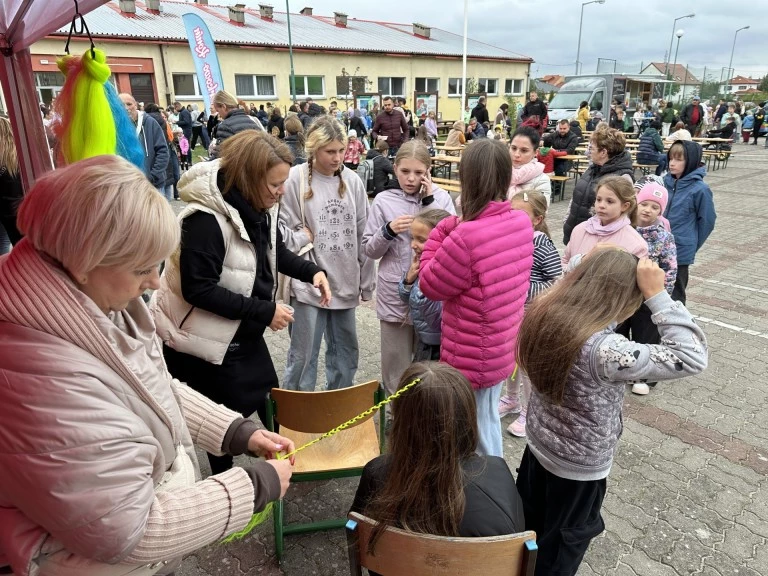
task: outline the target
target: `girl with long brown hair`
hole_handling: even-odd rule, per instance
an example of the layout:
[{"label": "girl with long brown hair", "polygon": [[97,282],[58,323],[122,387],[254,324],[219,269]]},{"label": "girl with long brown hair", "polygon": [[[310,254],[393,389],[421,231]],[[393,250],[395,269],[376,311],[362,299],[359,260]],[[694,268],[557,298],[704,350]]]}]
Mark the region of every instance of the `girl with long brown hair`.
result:
[{"label": "girl with long brown hair", "polygon": [[[526,421],[527,443],[516,483],[524,504],[526,529],[536,531],[539,550],[535,575],[575,574],[591,540],[605,529],[600,513],[608,476],[622,429],[621,409],[627,381],[669,380],[697,374],[706,369],[708,356],[706,338],[682,303],[674,302],[664,288],[665,273],[649,259],[639,259],[623,250],[608,247],[594,251],[543,296],[530,303],[520,330],[518,361],[533,385]],[[614,332],[616,324],[630,317],[645,300],[661,335],[661,345],[638,344]]]},{"label": "girl with long brown hair", "polygon": [[20,241],[21,237],[16,225],[16,213],[23,196],[23,190],[14,140],[10,121],[4,117],[0,117],[0,255],[9,252],[11,244],[16,244]]},{"label": "girl with long brown hair", "polygon": [[475,401],[471,384],[459,371],[445,364],[434,362],[413,363],[402,375],[398,389],[418,379],[418,383],[393,402],[395,417],[390,436],[389,453],[373,460],[365,466],[352,508],[378,522],[371,541],[373,552],[377,540],[386,527],[393,526],[417,532],[442,536],[480,537],[510,534],[522,531],[524,522],[520,500],[509,468],[503,458],[477,455],[478,434]]},{"label": "girl with long brown hair", "polygon": [[374,264],[363,253],[362,237],[368,214],[368,201],[365,189],[357,174],[343,165],[347,136],[342,124],[328,117],[319,117],[309,128],[306,141],[307,163],[291,167],[279,216],[281,230],[287,246],[296,252],[311,248],[304,257],[313,261],[328,274],[335,299],[327,306],[323,305],[322,294],[313,287],[297,281],[290,281],[290,303],[294,310],[294,323],[290,330],[291,340],[282,387],[292,390],[314,391],[317,383],[317,361],[322,340],[326,341],[325,382],[330,390],[353,385],[358,366],[359,350],[356,327],[356,310],[360,303],[371,299],[375,283]]},{"label": "girl with long brown hair", "polygon": [[462,218],[450,217],[443,219],[431,233],[422,253],[419,277],[420,288],[427,298],[443,302],[441,360],[460,370],[472,383],[478,407],[479,451],[483,454],[503,456],[501,423],[498,408],[502,385],[514,370],[517,333],[522,319],[533,259],[533,228],[527,215],[512,208],[506,196],[512,172],[512,162],[506,146],[498,140],[480,139],[467,148],[462,157],[461,180]]}]

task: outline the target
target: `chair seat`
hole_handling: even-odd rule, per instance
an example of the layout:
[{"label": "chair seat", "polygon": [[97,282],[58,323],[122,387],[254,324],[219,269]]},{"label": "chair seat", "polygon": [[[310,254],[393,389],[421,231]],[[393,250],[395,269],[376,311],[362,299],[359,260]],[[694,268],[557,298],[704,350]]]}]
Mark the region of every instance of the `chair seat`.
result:
[{"label": "chair seat", "polygon": [[[362,468],[370,461],[380,455],[380,447],[373,418],[354,427],[344,430],[297,453],[293,473],[318,473],[358,468]],[[280,434],[292,440],[297,448],[323,435],[299,432],[280,426]]]}]

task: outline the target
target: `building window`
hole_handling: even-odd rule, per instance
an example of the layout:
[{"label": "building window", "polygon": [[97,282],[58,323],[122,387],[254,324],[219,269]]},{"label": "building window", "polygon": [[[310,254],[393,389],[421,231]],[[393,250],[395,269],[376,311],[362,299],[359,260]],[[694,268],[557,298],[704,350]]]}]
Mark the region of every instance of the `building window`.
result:
[{"label": "building window", "polygon": [[378,92],[383,96],[396,96],[405,97],[405,77],[378,77]]},{"label": "building window", "polygon": [[439,92],[439,78],[415,78],[415,92]]},{"label": "building window", "polygon": [[307,97],[324,98],[325,96],[324,83],[324,76],[295,76],[296,97],[303,96]]},{"label": "building window", "polygon": [[506,79],[505,82],[504,94],[519,95],[523,94],[523,87],[524,79]]},{"label": "building window", "polygon": [[52,101],[61,91],[65,81],[64,75],[59,72],[35,72],[35,80],[38,96],[38,100],[46,105],[50,105]]},{"label": "building window", "polygon": [[448,78],[448,92],[449,96],[457,96],[461,95],[462,78]]},{"label": "building window", "polygon": [[488,95],[494,95],[498,94],[497,88],[498,80],[496,79],[483,78],[479,78],[478,83],[478,92],[482,93],[486,93]]},{"label": "building window", "polygon": [[366,76],[355,76],[343,75],[341,76],[336,76],[336,91],[337,97],[352,97],[353,93],[366,93],[366,90],[368,82]]},{"label": "building window", "polygon": [[199,97],[201,94],[195,74],[177,74],[172,74],[174,93],[176,97]]},{"label": "building window", "polygon": [[241,75],[235,74],[235,81],[236,95],[243,98],[272,98],[276,97],[275,86],[275,76],[245,75]]}]

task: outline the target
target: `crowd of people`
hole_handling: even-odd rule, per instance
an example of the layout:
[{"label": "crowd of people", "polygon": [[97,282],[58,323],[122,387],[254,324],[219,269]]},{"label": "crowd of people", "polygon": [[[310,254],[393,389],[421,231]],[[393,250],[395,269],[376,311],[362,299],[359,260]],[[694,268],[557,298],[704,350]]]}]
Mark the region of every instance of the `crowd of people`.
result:
[{"label": "crowd of people", "polygon": [[[536,574],[575,574],[592,538],[604,530],[600,510],[622,426],[621,407],[626,388],[644,395],[658,382],[700,373],[707,365],[707,340],[685,306],[689,267],[714,228],[716,215],[699,144],[686,139],[674,143],[666,155],[667,174],[636,181],[623,131],[599,122],[589,140],[590,165],[575,187],[563,229],[564,255],[557,252],[547,220],[551,191],[548,174],[568,171],[562,156],[573,152],[581,134],[581,115],[542,139],[548,109],[532,95],[523,123],[504,138],[471,136],[490,120],[482,98],[466,124],[457,121],[449,137],[469,143],[462,153],[458,201],[431,180],[430,128],[426,121],[412,133],[404,103],[385,98],[371,125],[350,112],[350,127],[306,101],[283,117],[280,111],[249,108],[225,92],[217,93],[209,116],[176,103],[171,112],[121,96],[147,154],[143,172],[117,157],[96,157],[59,169],[40,179],[24,198],[15,221],[19,234],[9,255],[0,259],[0,339],[7,351],[0,372],[12,386],[0,386],[0,441],[9,448],[0,458],[7,469],[23,468],[26,474],[0,476],[0,520],[14,529],[0,532],[0,558],[21,574],[67,569],[97,575],[105,564],[123,563],[143,574],[170,574],[182,556],[244,527],[253,513],[286,493],[293,463],[274,456],[294,449],[290,439],[259,429],[251,414],[265,422],[267,394],[280,383],[264,333],[288,329],[290,341],[282,387],[303,391],[353,386],[359,364],[356,308],[375,297],[380,337],[381,382],[388,396],[417,381],[386,413],[389,452],[366,465],[352,508],[379,521],[373,542],[387,525],[447,536],[490,536],[535,529],[539,547]],[[507,430],[527,443],[516,481],[503,458],[502,417],[519,414]],[[201,481],[193,443],[207,452],[212,474]],[[192,164],[188,154],[198,138],[208,145],[208,160]],[[233,456],[246,452],[266,459],[243,467],[233,466]],[[373,195],[358,168],[372,160]],[[186,206],[177,217],[167,200],[177,193]],[[175,156],[180,163],[169,193],[167,174]],[[325,342],[325,374],[317,375],[321,343]],[[506,133],[508,109],[501,108],[496,119]],[[375,139],[369,151],[361,141],[369,133]]]}]

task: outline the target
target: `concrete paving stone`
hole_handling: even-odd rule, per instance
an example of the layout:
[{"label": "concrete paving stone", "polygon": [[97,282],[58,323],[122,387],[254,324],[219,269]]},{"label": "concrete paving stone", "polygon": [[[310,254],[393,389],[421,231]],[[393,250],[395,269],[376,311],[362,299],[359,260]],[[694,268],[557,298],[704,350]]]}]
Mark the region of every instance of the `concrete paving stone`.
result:
[{"label": "concrete paving stone", "polygon": [[239,561],[239,567],[242,572],[248,572],[254,568],[259,567],[271,562],[274,549],[274,540],[270,538],[268,542],[262,542],[259,537],[258,533],[252,533],[240,540],[237,540],[227,545],[227,552]]},{"label": "concrete paving stone", "polygon": [[736,464],[721,456],[717,456],[709,461],[707,471],[707,475],[717,482],[731,487],[742,493],[746,494],[757,491],[760,487],[761,483],[765,481],[765,477],[744,466]]},{"label": "concrete paving stone", "polygon": [[614,569],[607,572],[605,576],[638,576],[636,572],[632,568],[626,564],[619,562],[618,566]]},{"label": "concrete paving stone", "polygon": [[576,576],[599,576],[591,567],[586,559],[585,559],[579,567],[578,571]]},{"label": "concrete paving stone", "polygon": [[622,557],[621,563],[630,567],[634,574],[641,576],[675,576],[678,574],[672,567],[667,564],[668,558],[661,562],[651,557],[643,550],[636,546],[630,554]]},{"label": "concrete paving stone", "polygon": [[760,518],[751,511],[746,509],[743,514],[735,518],[735,523],[743,525],[752,532],[759,535],[764,539],[768,539],[768,522],[765,520]]},{"label": "concrete paving stone", "polygon": [[[733,524],[733,520],[729,518],[725,518],[715,511],[707,507],[706,504],[699,501],[696,493],[688,493],[686,494],[678,494],[676,497],[664,499],[664,504],[667,510],[674,510],[696,522],[698,526],[708,528],[712,533],[723,534],[725,530]],[[658,516],[664,519],[664,511]]]},{"label": "concrete paving stone", "polygon": [[619,558],[631,552],[632,546],[622,541],[617,535],[610,531],[606,531],[596,538],[593,539],[590,545],[588,553],[588,562],[591,569],[597,574],[603,574],[617,566]]},{"label": "concrete paving stone", "polygon": [[670,506],[658,514],[659,518],[665,521],[681,532],[695,537],[704,547],[711,547],[715,544],[724,541],[725,537],[724,530],[721,532],[712,531],[706,523],[699,517],[692,517],[676,506]]},{"label": "concrete paving stone", "polygon": [[741,562],[747,561],[754,558],[758,547],[765,542],[765,538],[755,533],[742,524],[737,523],[725,531],[725,540],[721,543],[715,544],[715,549],[723,552],[735,560]]},{"label": "concrete paving stone", "polygon": [[601,512],[606,526],[606,530],[620,539],[624,543],[631,545],[635,539],[642,536],[643,531],[637,528],[620,516],[613,513],[604,506]]},{"label": "concrete paving stone", "polygon": [[[668,522],[659,519],[648,528],[643,536],[635,540],[633,544],[634,549],[643,551],[648,557],[658,562],[669,563],[675,542],[682,539],[684,534],[671,526]],[[631,565],[625,557],[624,561]]]},{"label": "concrete paving stone", "polygon": [[754,557],[747,562],[748,567],[756,571],[764,569],[764,567],[768,566],[768,542],[764,539],[762,543],[756,547],[755,553]]},{"label": "concrete paving stone", "polygon": [[717,494],[713,502],[709,505],[714,511],[727,518],[734,518],[742,513],[747,507],[751,505],[751,499],[749,495],[741,494],[731,488],[727,488]]},{"label": "concrete paving stone", "polygon": [[692,574],[700,570],[706,557],[714,553],[711,547],[702,545],[700,541],[689,534],[685,534],[682,539],[676,541],[671,557],[668,563],[678,574]]},{"label": "concrete paving stone", "polygon": [[734,560],[729,556],[720,551],[716,551],[711,555],[706,556],[703,560],[704,566],[708,566],[716,570],[722,576],[761,576],[765,574],[766,566],[760,567],[761,573],[746,564],[746,561],[742,562]]}]

